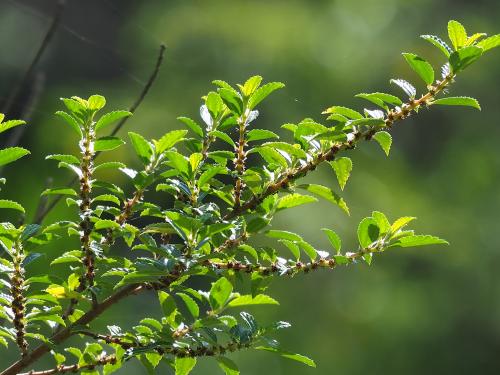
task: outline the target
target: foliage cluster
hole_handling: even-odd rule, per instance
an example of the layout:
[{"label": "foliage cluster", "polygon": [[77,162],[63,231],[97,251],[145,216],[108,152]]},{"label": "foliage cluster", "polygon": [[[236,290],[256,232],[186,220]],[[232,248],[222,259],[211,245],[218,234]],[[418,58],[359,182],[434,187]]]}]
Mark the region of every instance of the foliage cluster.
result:
[{"label": "foliage cluster", "polygon": [[[132,115],[127,111],[114,111],[101,115],[107,100],[98,94],[85,99],[75,97],[62,99],[67,110],[56,112],[77,136],[79,154],[53,154],[46,157],[77,176],[80,186],[46,189],[43,197],[65,196],[67,205],[74,208],[74,216],[45,225],[0,223],[0,319],[0,344],[7,346],[11,342],[19,347],[20,358],[0,374],[15,374],[29,369],[41,356],[50,355],[54,358],[54,369],[29,372],[35,374],[74,372],[110,374],[132,359],[138,359],[151,374],[161,361],[168,363],[178,375],[190,374],[199,357],[213,357],[225,374],[239,374],[238,366],[225,355],[238,350],[253,349],[268,351],[315,367],[311,359],[282,348],[273,335],[275,331],[290,327],[287,322],[261,323],[247,311],[251,306],[279,304],[266,292],[273,279],[364,262],[371,265],[374,255],[389,249],[447,243],[436,236],[415,234],[408,226],[414,217],[401,217],[391,223],[383,213],[377,212],[361,220],[357,229],[359,243],[346,252],[339,236],[330,228],[321,229],[332,244],[329,251],[317,249],[298,234],[271,227],[273,217],[282,211],[324,199],[348,215],[350,209],[338,191],[346,187],[353,165],[347,154],[365,140],[375,140],[388,155],[392,141],[390,130],[397,122],[432,105],[460,105],[480,109],[477,100],[467,97],[441,97],[459,74],[487,51],[500,45],[500,35],[468,34],[458,21],[449,21],[448,30],[451,46],[436,36],[423,34],[423,39],[436,46],[445,59],[438,79],[431,64],[414,53],[403,53],[404,58],[425,84],[426,90],[418,97],[415,86],[403,79],[390,80],[406,94],[405,98],[381,92],[356,94],[377,108],[366,108],[362,111],[336,105],[325,110],[327,126],[308,118],[296,124],[286,124],[281,127],[290,133],[290,141],[283,140],[275,132],[255,127],[259,116],[258,105],[272,93],[285,85],[278,82],[263,83],[261,76],[254,76],[236,87],[219,80],[213,82],[216,88],[203,97],[200,111],[201,123],[186,117],[178,118],[188,129],[171,131],[151,141],[134,132],[128,132],[128,140],[142,166],[137,170],[118,161],[96,162],[97,156],[123,146],[126,142],[119,137],[101,135],[114,123]],[[158,306],[144,312],[143,318],[132,328],[109,323],[107,332],[96,331],[94,324],[108,308],[131,296],[147,292],[157,294]],[[50,262],[52,267],[65,267],[67,278],[61,279],[48,274],[32,275],[25,271],[28,265],[44,254],[44,248],[62,235],[78,239],[78,248],[65,251]],[[322,163],[330,165],[339,187],[305,183],[300,181]],[[30,153],[20,146],[0,150],[0,166],[10,163]],[[130,179],[131,192],[106,179],[106,171],[117,168]],[[0,207],[24,213],[24,208],[17,202],[1,199]],[[25,123],[17,120],[4,121],[0,114],[0,132]],[[277,246],[259,246],[258,240],[263,235],[275,240]],[[64,342],[73,336],[80,339],[80,347],[67,347]],[[147,194],[163,194],[162,205],[151,202]],[[194,290],[193,280],[204,283],[206,288]]]}]

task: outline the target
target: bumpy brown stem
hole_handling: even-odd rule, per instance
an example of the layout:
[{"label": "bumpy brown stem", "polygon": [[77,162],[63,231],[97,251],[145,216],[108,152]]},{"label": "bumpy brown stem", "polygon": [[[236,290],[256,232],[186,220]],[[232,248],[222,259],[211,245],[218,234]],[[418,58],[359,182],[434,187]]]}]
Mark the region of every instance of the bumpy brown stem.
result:
[{"label": "bumpy brown stem", "polygon": [[449,85],[453,81],[454,75],[450,74],[441,81],[437,81],[434,86],[429,87],[429,91],[420,98],[416,100],[412,100],[397,109],[390,110],[385,119],[385,127],[381,128],[370,127],[362,132],[353,132],[351,139],[341,143],[335,143],[328,151],[318,153],[310,162],[300,167],[292,169],[287,172],[274,182],[268,185],[261,194],[254,196],[242,205],[236,206],[228,213],[224,216],[224,220],[232,219],[241,215],[249,210],[255,209],[267,196],[275,194],[285,188],[296,179],[303,177],[311,171],[315,170],[318,165],[325,161],[332,161],[340,150],[353,149],[360,139],[370,140],[376,132],[389,128],[397,121],[407,118],[414,111],[422,106],[430,104],[436,95]]},{"label": "bumpy brown stem", "polygon": [[27,373],[22,373],[18,375],[47,375],[65,373],[71,372],[76,373],[83,370],[94,370],[98,366],[103,366],[107,364],[115,364],[117,360],[115,355],[108,355],[102,357],[95,362],[91,364],[81,365],[76,364],[72,365],[61,365],[55,368],[47,370],[37,371],[31,371]]},{"label": "bumpy brown stem", "polygon": [[242,115],[239,120],[239,135],[238,146],[236,150],[236,157],[234,161],[234,165],[235,169],[237,175],[234,187],[234,208],[236,209],[241,206],[241,197],[242,191],[244,187],[244,183],[241,178],[245,170],[245,166],[246,156],[245,147],[246,143],[245,136],[247,116],[246,115]]},{"label": "bumpy brown stem", "polygon": [[25,279],[24,274],[25,272],[22,263],[24,259],[24,255],[22,245],[18,241],[13,247],[13,251],[14,255],[13,260],[14,270],[10,277],[12,301],[12,305],[11,306],[14,317],[13,322],[16,333],[16,342],[20,350],[23,357],[27,355],[28,349],[28,345],[25,336],[25,308],[24,285]]}]

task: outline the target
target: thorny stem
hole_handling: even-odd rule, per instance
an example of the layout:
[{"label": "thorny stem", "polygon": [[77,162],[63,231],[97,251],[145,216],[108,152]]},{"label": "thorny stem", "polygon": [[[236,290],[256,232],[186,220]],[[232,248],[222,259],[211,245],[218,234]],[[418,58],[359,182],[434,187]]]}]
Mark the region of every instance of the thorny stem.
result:
[{"label": "thorny stem", "polygon": [[274,182],[269,184],[267,188],[259,195],[255,195],[243,204],[234,208],[224,216],[224,220],[232,219],[243,214],[249,210],[255,209],[266,197],[277,193],[281,190],[288,187],[295,180],[306,175],[311,171],[315,170],[318,165],[325,161],[332,161],[340,150],[353,149],[360,139],[370,140],[374,134],[381,130],[390,128],[396,121],[404,119],[411,115],[412,112],[424,105],[430,104],[436,95],[449,85],[453,80],[455,74],[451,73],[441,81],[436,81],[435,85],[429,87],[429,91],[417,100],[412,99],[407,103],[403,104],[400,108],[390,110],[385,119],[385,127],[380,128],[370,127],[361,132],[355,132],[351,133],[353,137],[342,143],[335,143],[328,151],[318,153],[311,161],[304,165],[292,169],[285,173]]},{"label": "thorny stem", "polygon": [[11,307],[14,317],[13,322],[16,333],[16,342],[21,352],[22,357],[26,357],[28,350],[28,345],[24,335],[26,334],[25,327],[25,304],[26,300],[24,296],[25,284],[24,286],[25,279],[24,275],[25,271],[22,263],[25,257],[21,243],[18,240],[13,246],[13,262],[14,270],[10,278],[11,287],[12,303]]}]

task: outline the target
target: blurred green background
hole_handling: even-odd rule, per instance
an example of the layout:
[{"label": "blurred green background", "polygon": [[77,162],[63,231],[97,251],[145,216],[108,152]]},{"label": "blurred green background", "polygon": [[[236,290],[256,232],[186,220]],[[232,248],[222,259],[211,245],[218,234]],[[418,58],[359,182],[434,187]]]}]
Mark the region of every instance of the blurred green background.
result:
[{"label": "blurred green background", "polygon": [[[325,202],[305,206],[277,216],[273,228],[295,231],[320,248],[329,247],[320,227],[332,228],[342,235],[345,250],[355,245],[356,224],[373,210],[381,210],[392,219],[405,215],[417,216],[416,229],[446,238],[452,246],[398,250],[376,257],[371,267],[363,265],[276,280],[269,292],[282,303],[279,307],[264,307],[258,314],[261,320],[287,320],[293,326],[279,335],[284,347],[312,357],[318,364],[317,370],[265,353],[251,351],[233,354],[243,374],[500,374],[500,233],[499,209],[500,156],[498,152],[500,106],[500,53],[493,51],[460,76],[451,93],[476,97],[484,109],[480,112],[465,108],[434,108],[397,125],[393,132],[394,144],[390,159],[374,143],[365,143],[353,153],[354,170],[344,194],[351,209],[350,218]],[[29,117],[29,128],[19,142],[33,154],[2,172],[9,180],[1,196],[21,201],[32,214],[49,175],[56,187],[66,182],[69,176],[43,157],[47,154],[76,151],[74,135],[52,113],[61,107],[58,97],[99,93],[108,97],[108,108],[128,108],[141,90],[153,66],[161,41],[167,45],[166,60],[150,94],[122,132],[133,130],[153,138],[182,125],[174,119],[183,114],[197,119],[201,96],[210,90],[213,78],[233,83],[242,82],[251,75],[262,74],[266,80],[283,81],[288,85],[263,105],[257,126],[281,133],[280,125],[310,117],[320,120],[323,108],[335,104],[361,107],[367,103],[352,97],[359,92],[390,91],[401,94],[388,85],[390,77],[419,81],[399,52],[416,52],[439,66],[443,63],[437,50],[417,36],[424,33],[445,37],[447,20],[459,19],[471,32],[500,33],[500,2],[492,0],[461,1],[355,0],[213,0],[161,0],[145,1],[118,0],[68,0],[60,27],[37,68],[24,102],[17,103],[10,117],[20,116],[33,91],[37,93],[24,117]],[[51,0],[0,0],[0,102],[5,100],[26,69],[50,23],[56,2]],[[131,321],[139,316],[138,303],[156,309],[156,299],[148,296],[122,303],[107,316],[112,320]],[[214,360],[202,359],[193,374],[221,374]],[[336,186],[334,173],[325,166],[309,179]],[[119,374],[145,374],[140,365],[131,361]],[[49,258],[73,245],[60,241],[47,250]],[[124,146],[111,157],[129,160],[131,151]],[[14,350],[0,358],[0,367],[5,367],[16,355]],[[61,204],[45,222],[70,211]],[[125,182],[119,174],[109,174],[114,182]],[[41,369],[52,366],[50,359],[37,365]],[[30,271],[43,272],[44,261]],[[170,373],[165,366],[158,373]]]}]

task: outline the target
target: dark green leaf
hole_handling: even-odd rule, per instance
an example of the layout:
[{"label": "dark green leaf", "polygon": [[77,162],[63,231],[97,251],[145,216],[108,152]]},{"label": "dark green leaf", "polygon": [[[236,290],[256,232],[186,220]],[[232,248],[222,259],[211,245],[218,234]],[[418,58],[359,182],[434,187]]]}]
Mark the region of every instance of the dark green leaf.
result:
[{"label": "dark green leaf", "polygon": [[238,375],[241,373],[240,372],[237,366],[233,361],[226,357],[216,357],[216,359],[221,369],[224,371],[225,375]]}]

